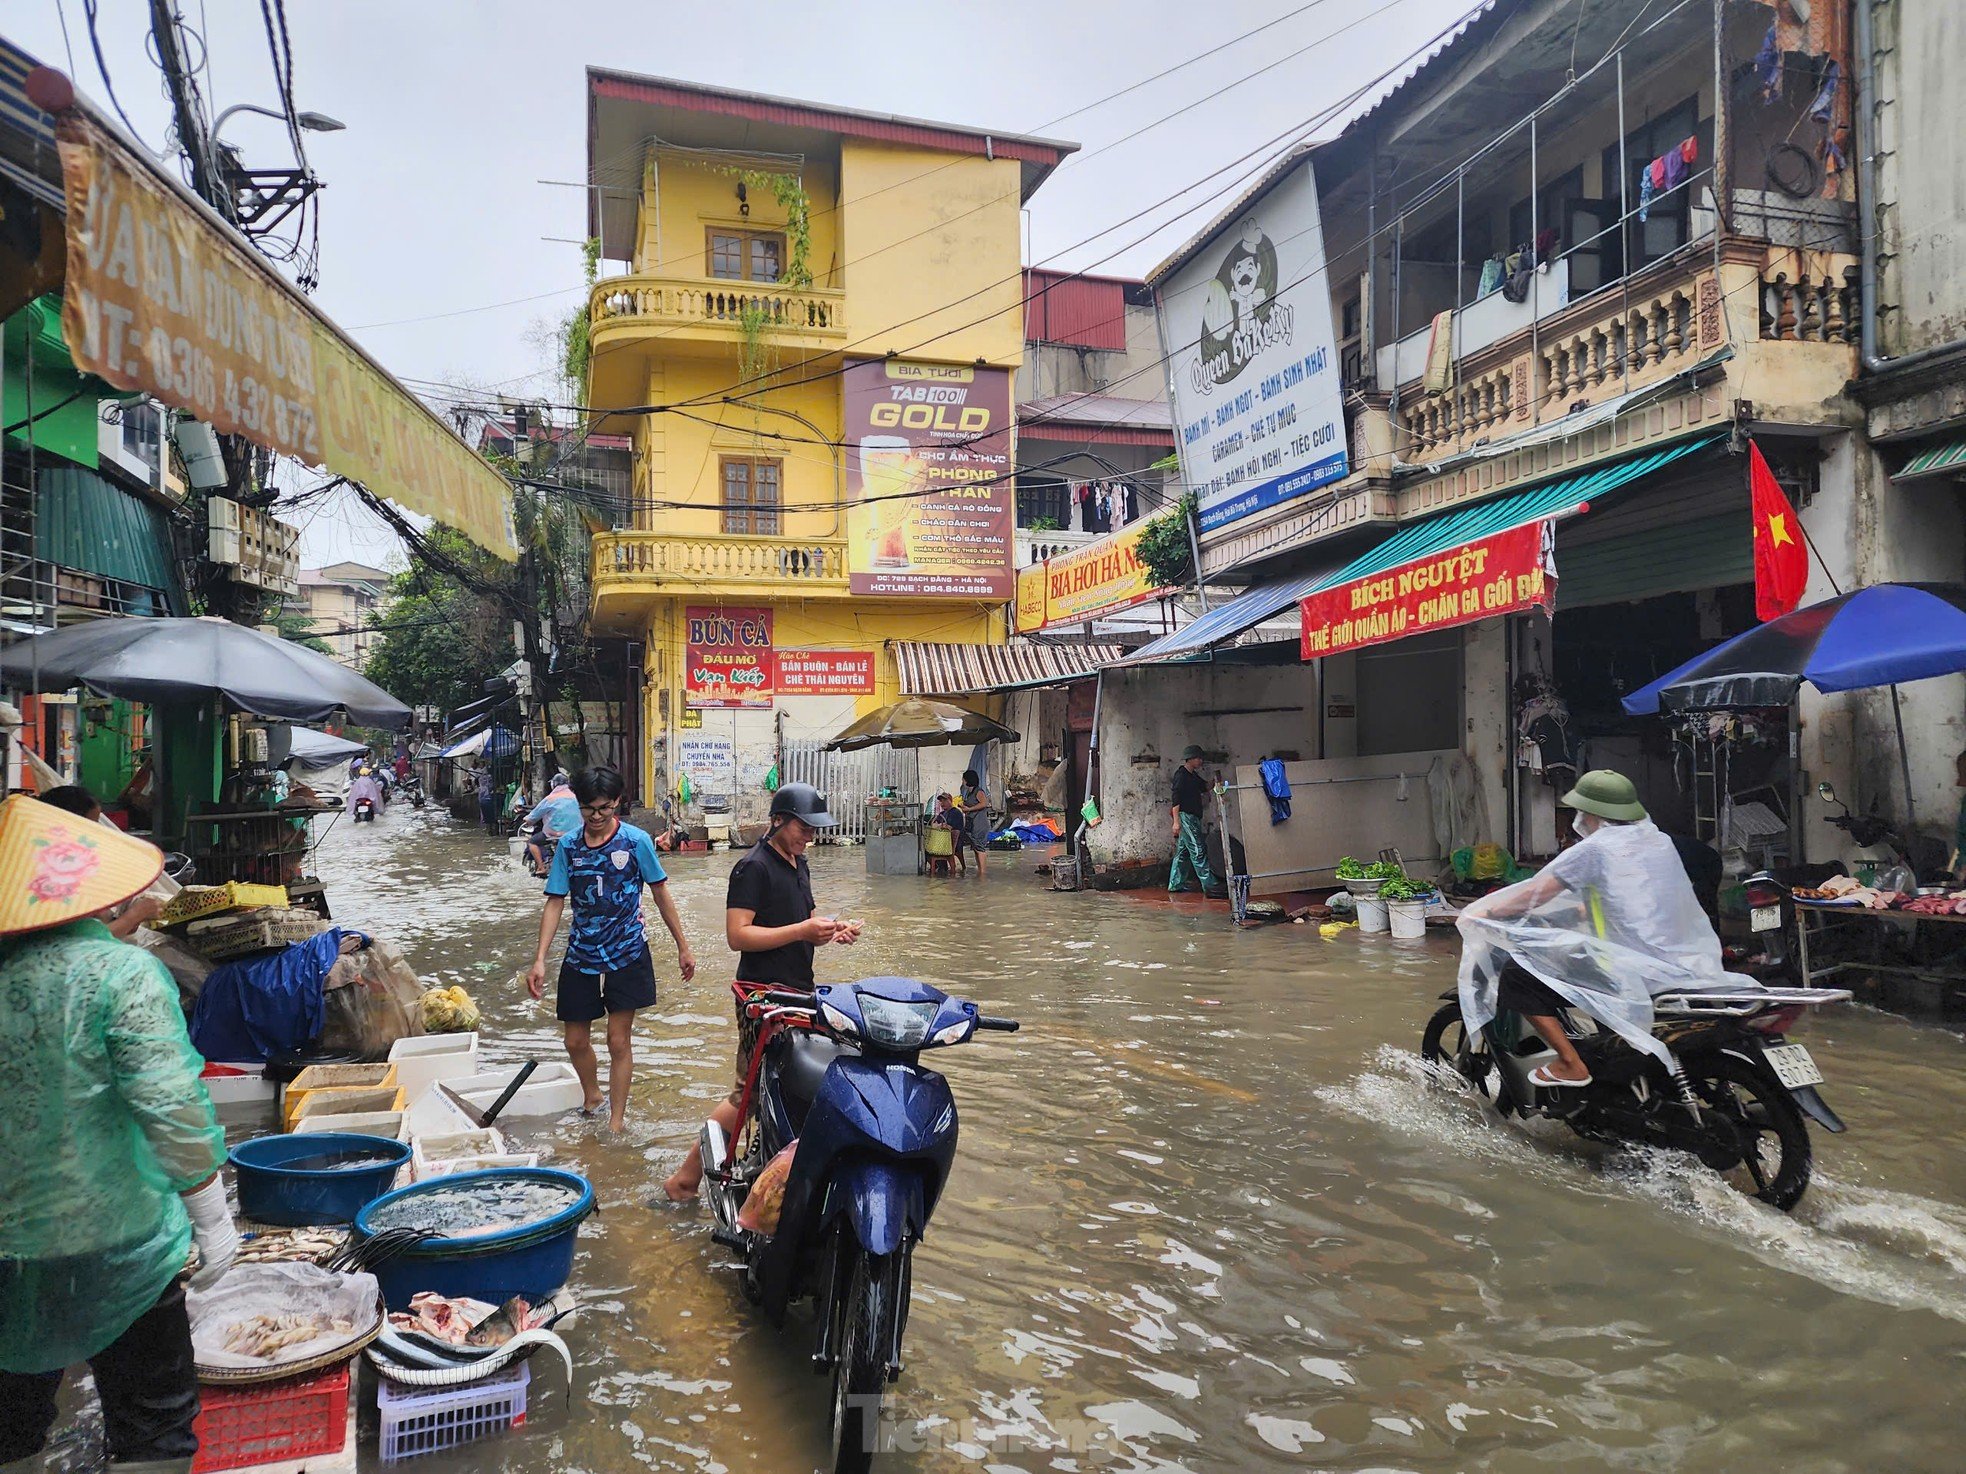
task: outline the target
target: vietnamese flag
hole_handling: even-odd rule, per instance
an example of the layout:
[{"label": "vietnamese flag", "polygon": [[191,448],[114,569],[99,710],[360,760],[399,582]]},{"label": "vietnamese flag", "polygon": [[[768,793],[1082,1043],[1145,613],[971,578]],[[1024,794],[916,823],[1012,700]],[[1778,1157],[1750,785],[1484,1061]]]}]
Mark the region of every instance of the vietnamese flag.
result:
[{"label": "vietnamese flag", "polygon": [[1800,602],[1808,578],[1807,552],[1796,512],[1776,480],[1757,444],[1749,443],[1749,464],[1754,568],[1757,618],[1764,623],[1793,611]]}]

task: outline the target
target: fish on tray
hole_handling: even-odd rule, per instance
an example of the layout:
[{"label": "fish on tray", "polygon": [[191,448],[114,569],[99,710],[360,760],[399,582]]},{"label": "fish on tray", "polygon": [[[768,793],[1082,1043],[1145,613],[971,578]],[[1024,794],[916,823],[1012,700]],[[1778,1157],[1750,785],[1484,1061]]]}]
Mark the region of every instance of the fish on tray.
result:
[{"label": "fish on tray", "polygon": [[394,1312],[388,1317],[391,1327],[400,1332],[422,1336],[449,1346],[487,1350],[500,1346],[521,1332],[543,1323],[544,1316],[521,1297],[515,1297],[499,1308],[469,1298],[447,1298],[427,1291],[413,1295],[409,1312]]},{"label": "fish on tray", "polygon": [[232,1324],[225,1330],[221,1344],[224,1350],[239,1356],[268,1361],[283,1350],[310,1342],[330,1333],[347,1333],[353,1330],[352,1321],[316,1313],[291,1313],[277,1315],[257,1314]]}]

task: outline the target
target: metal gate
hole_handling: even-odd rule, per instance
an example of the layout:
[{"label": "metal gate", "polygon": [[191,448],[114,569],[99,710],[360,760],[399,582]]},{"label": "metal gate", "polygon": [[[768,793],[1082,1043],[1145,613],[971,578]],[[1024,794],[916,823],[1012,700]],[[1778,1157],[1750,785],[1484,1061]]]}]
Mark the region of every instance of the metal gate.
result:
[{"label": "metal gate", "polygon": [[803,782],[818,788],[827,798],[829,811],[839,824],[832,837],[858,842],[866,838],[866,799],[889,787],[911,799],[918,769],[915,754],[883,745],[849,753],[824,751],[820,739],[787,739],[781,743],[780,774],[782,783]]}]

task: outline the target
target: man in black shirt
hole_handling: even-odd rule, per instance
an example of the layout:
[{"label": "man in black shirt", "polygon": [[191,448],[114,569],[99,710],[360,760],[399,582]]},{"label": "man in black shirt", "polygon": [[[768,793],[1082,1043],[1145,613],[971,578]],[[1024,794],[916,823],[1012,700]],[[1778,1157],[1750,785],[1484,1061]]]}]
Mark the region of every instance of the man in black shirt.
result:
[{"label": "man in black shirt", "polygon": [[1226,890],[1210,869],[1205,848],[1203,824],[1209,787],[1199,775],[1204,754],[1200,746],[1191,744],[1184,749],[1182,762],[1173,775],[1170,812],[1176,844],[1168,884],[1170,893],[1199,889],[1209,894],[1224,894]]},{"label": "man in black shirt", "polygon": [[[737,984],[808,992],[814,985],[813,957],[818,944],[852,945],[860,935],[862,923],[812,915],[815,907],[805,852],[819,830],[834,825],[823,796],[808,784],[784,784],[774,793],[769,814],[770,830],[733,867],[727,891],[726,930],[728,946],[739,955],[736,973]],[[742,1001],[737,1002],[738,1036],[735,1085],[729,1096],[711,1114],[733,1142],[740,1124],[738,1110],[758,1033],[757,1025],[746,1018]],[[670,1201],[683,1201],[697,1193],[703,1171],[700,1148],[695,1147],[663,1185]]]}]

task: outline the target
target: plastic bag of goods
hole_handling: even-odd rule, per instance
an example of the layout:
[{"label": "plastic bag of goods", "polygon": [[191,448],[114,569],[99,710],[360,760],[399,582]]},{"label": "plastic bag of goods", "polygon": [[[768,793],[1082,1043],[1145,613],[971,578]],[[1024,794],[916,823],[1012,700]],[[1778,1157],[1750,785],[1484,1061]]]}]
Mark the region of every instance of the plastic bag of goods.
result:
[{"label": "plastic bag of goods", "polygon": [[383,1060],[396,1040],[426,1032],[419,1004],[424,985],[393,944],[375,938],[367,948],[341,957],[327,975],[325,1001],[326,1019],[322,1036],[323,1048],[369,1060]]},{"label": "plastic bag of goods", "polygon": [[798,1143],[796,1139],[772,1158],[753,1184],[737,1216],[738,1227],[766,1237],[774,1236],[779,1224],[785,1191]]},{"label": "plastic bag of goods", "polygon": [[424,1031],[431,1033],[469,1032],[478,1029],[480,1022],[480,1010],[462,986],[453,985],[446,988],[434,988],[421,995],[421,1014]]}]

